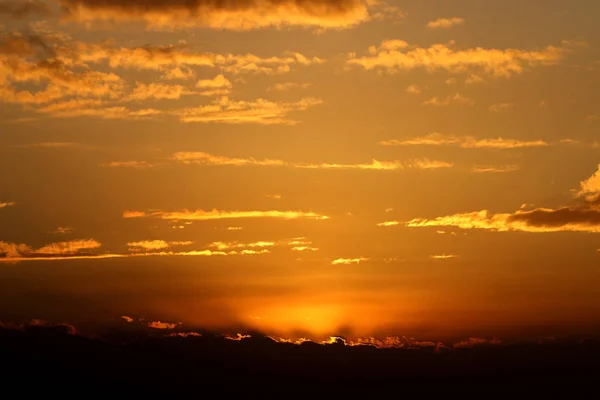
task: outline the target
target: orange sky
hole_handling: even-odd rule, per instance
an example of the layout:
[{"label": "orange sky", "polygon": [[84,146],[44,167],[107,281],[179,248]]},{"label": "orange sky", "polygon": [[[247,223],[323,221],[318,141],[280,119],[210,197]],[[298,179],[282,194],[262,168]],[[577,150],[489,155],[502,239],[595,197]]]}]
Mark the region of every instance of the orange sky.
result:
[{"label": "orange sky", "polygon": [[250,0],[223,2],[211,0],[102,0],[0,0],[0,319],[42,318],[102,325],[123,315],[211,328],[249,327],[288,336],[344,334],[352,336],[404,334],[433,339],[462,335],[513,336],[589,333],[600,322],[600,238],[600,102],[599,3],[595,1],[439,0]]}]

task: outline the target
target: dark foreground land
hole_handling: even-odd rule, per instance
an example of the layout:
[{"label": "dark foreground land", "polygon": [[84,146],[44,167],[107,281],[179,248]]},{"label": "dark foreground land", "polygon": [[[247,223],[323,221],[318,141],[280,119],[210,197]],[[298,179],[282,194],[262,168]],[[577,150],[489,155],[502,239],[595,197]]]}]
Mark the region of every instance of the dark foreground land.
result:
[{"label": "dark foreground land", "polygon": [[170,337],[133,334],[114,334],[102,339],[81,336],[62,326],[48,327],[33,326],[17,329],[0,328],[0,378],[4,395],[57,395],[84,398],[98,395],[123,396],[194,396],[199,398],[235,395],[250,398],[323,398],[327,397],[400,398],[410,394],[477,393],[491,397],[505,392],[517,397],[565,395],[571,398],[596,396],[600,386],[600,342],[591,340],[541,344],[499,345],[437,351],[433,349],[381,349],[369,346],[349,346],[339,343],[324,345],[308,342],[300,345],[275,342],[271,339],[254,337],[236,341],[214,336],[190,337]]}]

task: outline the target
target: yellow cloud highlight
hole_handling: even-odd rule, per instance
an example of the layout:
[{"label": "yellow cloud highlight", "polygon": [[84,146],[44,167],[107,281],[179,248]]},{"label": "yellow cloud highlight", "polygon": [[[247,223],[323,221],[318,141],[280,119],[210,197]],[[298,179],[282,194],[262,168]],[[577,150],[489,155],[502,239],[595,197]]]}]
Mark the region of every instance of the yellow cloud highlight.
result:
[{"label": "yellow cloud highlight", "polygon": [[215,77],[216,78],[204,80],[199,80],[196,84],[196,88],[209,89],[228,89],[232,87],[231,83],[224,75],[220,74]]},{"label": "yellow cloud highlight", "polygon": [[336,259],[331,262],[332,265],[341,265],[360,264],[361,262],[365,262],[369,260],[369,258],[365,258],[361,257],[359,258],[352,258],[354,259],[346,258],[342,258]]},{"label": "yellow cloud highlight", "polygon": [[425,26],[430,29],[448,29],[458,25],[462,24],[466,21],[462,18],[454,17],[452,18],[441,18],[428,22],[429,23]]},{"label": "yellow cloud highlight", "polygon": [[406,161],[386,161],[372,160],[371,163],[351,164],[342,164],[326,163],[314,164],[289,162],[276,159],[265,159],[261,160],[253,158],[233,158],[213,155],[203,152],[178,152],[173,155],[171,159],[184,164],[192,164],[214,166],[268,166],[287,167],[305,169],[350,170],[394,171],[408,169],[428,169],[451,168],[455,164],[443,161],[425,159],[418,159]]},{"label": "yellow cloud highlight", "polygon": [[292,211],[280,211],[276,210],[264,211],[222,211],[214,209],[211,211],[197,210],[193,211],[187,210],[172,212],[166,212],[160,211],[147,214],[143,212],[127,212],[123,214],[124,218],[132,218],[144,216],[151,216],[162,219],[169,220],[195,220],[199,221],[210,220],[233,219],[256,218],[272,218],[288,220],[299,219],[303,219],[326,220],[330,217],[312,212]]},{"label": "yellow cloud highlight", "polygon": [[580,183],[580,189],[577,196],[586,198],[591,201],[597,201],[600,195],[600,163],[598,169],[592,176],[585,180]]},{"label": "yellow cloud highlight", "polygon": [[172,241],[168,242],[163,240],[147,240],[145,241],[131,242],[127,243],[129,248],[135,251],[144,250],[148,251],[165,249],[174,246],[187,246],[195,243],[191,241]]},{"label": "yellow cloud highlight", "polygon": [[369,55],[364,57],[356,57],[352,53],[346,63],[352,66],[358,66],[368,70],[380,69],[391,73],[422,68],[429,72],[446,71],[452,73],[471,73],[476,72],[483,73],[497,77],[509,77],[516,74],[521,74],[531,67],[552,65],[563,59],[568,47],[548,46],[541,50],[537,51],[514,49],[487,49],[479,47],[463,50],[457,50],[442,44],[436,44],[426,48],[411,46],[388,46],[391,41],[385,40],[378,47],[372,46],[369,50]]},{"label": "yellow cloud highlight", "polygon": [[400,222],[396,221],[386,221],[384,222],[378,223],[377,226],[382,227],[387,227],[396,226],[400,224]]},{"label": "yellow cloud highlight", "polygon": [[443,254],[439,255],[434,255],[430,256],[430,258],[438,260],[442,260],[455,258],[459,257],[459,256],[451,254]]},{"label": "yellow cloud highlight", "polygon": [[482,229],[503,232],[512,231],[535,232],[559,232],[563,231],[582,232],[600,232],[600,209],[581,207],[563,207],[556,209],[540,208],[532,210],[519,210],[514,213],[502,213],[494,214],[486,210],[476,212],[455,214],[431,219],[416,218],[406,223],[406,227],[457,227],[463,229]]},{"label": "yellow cloud highlight", "polygon": [[382,141],[377,144],[385,146],[410,146],[423,145],[436,146],[449,145],[458,146],[464,148],[478,148],[501,149],[509,149],[535,147],[546,147],[551,145],[540,139],[527,141],[515,139],[495,138],[477,138],[470,136],[459,136],[447,135],[439,133],[431,133],[426,135],[405,140],[392,140]]}]

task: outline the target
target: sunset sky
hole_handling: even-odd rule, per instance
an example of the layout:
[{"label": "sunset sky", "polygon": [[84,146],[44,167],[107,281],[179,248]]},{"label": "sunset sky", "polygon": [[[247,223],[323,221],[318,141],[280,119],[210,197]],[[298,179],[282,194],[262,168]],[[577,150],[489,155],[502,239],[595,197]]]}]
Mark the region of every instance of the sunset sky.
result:
[{"label": "sunset sky", "polygon": [[227,330],[245,327],[287,337],[343,334],[356,337],[404,335],[434,340],[465,337],[502,338],[586,334],[600,329],[600,3],[596,0],[237,0],[0,0],[0,321],[42,319],[73,323],[90,329],[139,321],[160,329],[178,326]]}]

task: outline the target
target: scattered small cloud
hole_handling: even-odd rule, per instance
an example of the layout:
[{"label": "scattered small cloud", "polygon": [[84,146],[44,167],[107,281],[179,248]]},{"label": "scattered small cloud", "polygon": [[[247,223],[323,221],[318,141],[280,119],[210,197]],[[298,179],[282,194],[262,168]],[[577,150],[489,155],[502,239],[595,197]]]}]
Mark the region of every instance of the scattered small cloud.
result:
[{"label": "scattered small cloud", "polygon": [[452,18],[441,18],[428,22],[429,23],[425,26],[430,29],[449,29],[455,26],[463,24],[466,21],[462,18],[454,17]]},{"label": "scattered small cloud", "polygon": [[471,170],[471,172],[478,173],[497,173],[512,172],[517,171],[521,168],[517,165],[506,165],[502,166],[474,166]]},{"label": "scattered small cloud", "polygon": [[267,88],[267,91],[288,91],[294,89],[306,89],[308,88],[313,84],[309,83],[285,82],[286,83],[280,83],[274,84],[274,85]]},{"label": "scattered small cloud", "polygon": [[342,258],[336,259],[332,261],[332,265],[342,265],[359,264],[363,262],[369,261],[369,258],[365,258],[362,257],[358,258],[351,258],[353,259],[347,258]]},{"label": "scattered small cloud", "polygon": [[175,329],[181,323],[169,323],[158,321],[153,321],[147,324],[149,328],[165,330],[166,329]]},{"label": "scattered small cloud", "polygon": [[499,113],[511,110],[515,107],[515,103],[497,103],[499,104],[494,104],[489,107],[489,110],[492,112]]},{"label": "scattered small cloud", "polygon": [[131,242],[127,243],[128,247],[133,251],[147,251],[160,250],[168,248],[175,246],[187,246],[195,244],[191,241],[169,241],[169,242],[162,240],[144,240],[146,241]]},{"label": "scattered small cloud", "polygon": [[69,227],[57,227],[53,232],[54,234],[63,235],[72,233],[74,231],[73,228]]},{"label": "scattered small cloud", "polygon": [[420,94],[423,90],[420,86],[416,84],[412,84],[407,87],[406,90],[407,93],[416,94]]},{"label": "scattered small cloud", "polygon": [[435,132],[426,135],[405,140],[392,140],[382,141],[377,144],[385,146],[408,146],[421,145],[440,146],[445,145],[458,146],[464,148],[479,148],[502,149],[508,149],[534,147],[545,147],[550,145],[542,140],[535,140],[525,141],[516,139],[494,138],[477,138],[470,136],[460,136],[448,135]]},{"label": "scattered small cloud", "polygon": [[400,224],[400,222],[396,221],[384,221],[386,222],[377,223],[377,226],[382,227],[387,227],[396,226]]},{"label": "scattered small cloud", "polygon": [[17,204],[14,202],[4,202],[0,201],[0,209],[2,208],[14,206]]},{"label": "scattered small cloud", "polygon": [[434,97],[430,99],[423,102],[422,105],[443,107],[448,106],[454,104],[471,106],[476,103],[472,100],[457,93],[454,95],[450,95],[444,98],[438,97]]},{"label": "scattered small cloud", "polygon": [[459,257],[459,256],[451,254],[443,254],[439,255],[433,255],[429,257],[436,260],[442,260],[455,258]]}]

